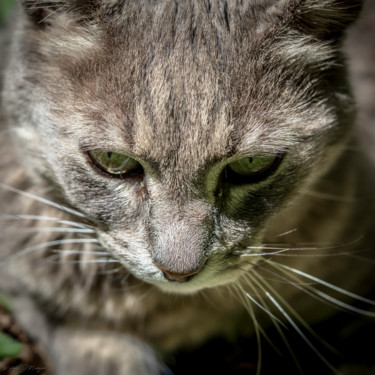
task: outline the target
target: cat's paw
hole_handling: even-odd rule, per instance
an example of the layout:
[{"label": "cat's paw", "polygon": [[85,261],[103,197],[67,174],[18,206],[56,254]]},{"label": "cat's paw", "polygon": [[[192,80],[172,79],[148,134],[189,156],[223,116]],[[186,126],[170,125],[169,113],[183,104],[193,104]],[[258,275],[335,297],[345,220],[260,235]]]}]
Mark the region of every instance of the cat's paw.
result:
[{"label": "cat's paw", "polygon": [[111,332],[96,332],[76,330],[71,329],[60,329],[56,334],[53,352],[56,375],[158,375],[167,374],[168,370],[162,364],[150,346],[135,338],[125,335],[116,334]]}]

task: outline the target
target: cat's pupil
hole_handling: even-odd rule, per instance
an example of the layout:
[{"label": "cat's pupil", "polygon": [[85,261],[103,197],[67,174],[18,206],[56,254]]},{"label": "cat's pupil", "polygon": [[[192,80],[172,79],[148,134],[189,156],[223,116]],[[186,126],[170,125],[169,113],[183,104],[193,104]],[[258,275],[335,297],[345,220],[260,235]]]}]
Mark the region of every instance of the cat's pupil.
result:
[{"label": "cat's pupil", "polygon": [[111,158],[112,154],[112,152],[107,152],[108,159],[109,158]]}]

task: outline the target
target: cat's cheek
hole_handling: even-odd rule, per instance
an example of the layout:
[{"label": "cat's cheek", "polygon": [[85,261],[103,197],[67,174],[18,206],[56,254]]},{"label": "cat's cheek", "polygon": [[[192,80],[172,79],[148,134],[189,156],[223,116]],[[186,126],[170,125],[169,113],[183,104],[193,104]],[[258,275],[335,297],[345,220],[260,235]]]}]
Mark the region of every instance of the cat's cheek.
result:
[{"label": "cat's cheek", "polygon": [[162,273],[154,264],[146,243],[144,243],[145,234],[143,229],[133,230],[131,233],[124,233],[120,236],[119,234],[113,234],[108,232],[98,231],[97,234],[97,238],[106,251],[124,267],[128,271],[136,277],[143,280],[154,280],[163,281],[164,278]]}]

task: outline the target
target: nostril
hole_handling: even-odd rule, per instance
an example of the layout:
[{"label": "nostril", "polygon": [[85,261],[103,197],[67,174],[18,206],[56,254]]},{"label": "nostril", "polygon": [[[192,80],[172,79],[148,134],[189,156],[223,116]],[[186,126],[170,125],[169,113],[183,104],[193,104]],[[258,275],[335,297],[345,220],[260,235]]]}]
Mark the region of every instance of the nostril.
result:
[{"label": "nostril", "polygon": [[154,260],[155,265],[162,271],[164,276],[167,280],[182,283],[189,281],[192,277],[193,276],[200,272],[201,268],[202,267],[200,267],[195,270],[187,272],[173,272],[168,270],[157,262],[155,261]]}]

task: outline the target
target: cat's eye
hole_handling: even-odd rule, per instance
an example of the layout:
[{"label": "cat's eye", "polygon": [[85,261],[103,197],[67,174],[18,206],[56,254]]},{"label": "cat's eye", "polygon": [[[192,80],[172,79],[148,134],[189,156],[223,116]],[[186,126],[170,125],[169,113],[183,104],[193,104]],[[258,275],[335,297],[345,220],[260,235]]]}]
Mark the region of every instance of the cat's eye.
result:
[{"label": "cat's eye", "polygon": [[110,151],[98,150],[89,150],[88,154],[94,166],[106,173],[115,177],[123,178],[129,176],[139,176],[143,174],[143,169],[140,163],[134,159],[126,155]]},{"label": "cat's eye", "polygon": [[228,164],[225,168],[224,173],[225,179],[229,182],[235,184],[246,184],[259,182],[267,178],[274,173],[280,164],[282,160],[282,155],[274,155],[266,156],[262,156],[246,157]]}]

